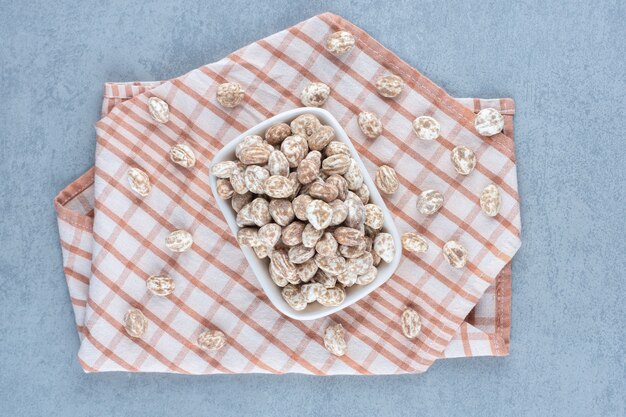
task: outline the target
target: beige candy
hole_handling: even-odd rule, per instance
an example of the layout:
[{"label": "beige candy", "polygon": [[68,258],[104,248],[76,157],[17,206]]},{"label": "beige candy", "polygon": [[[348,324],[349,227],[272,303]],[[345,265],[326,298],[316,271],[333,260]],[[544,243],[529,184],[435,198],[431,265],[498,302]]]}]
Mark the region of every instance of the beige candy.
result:
[{"label": "beige candy", "polygon": [[175,284],[174,280],[170,277],[166,275],[157,275],[151,276],[146,280],[146,287],[150,293],[159,296],[165,296],[169,295],[173,293],[175,289]]},{"label": "beige candy", "polygon": [[433,118],[429,116],[420,116],[413,121],[412,125],[415,132],[419,139],[427,141],[431,141],[438,138],[440,134],[440,125],[438,121]]},{"label": "beige candy", "polygon": [[348,269],[345,269],[347,270],[337,276],[337,282],[338,282],[345,288],[347,288],[353,286],[356,282],[358,277],[357,276],[354,272]]},{"label": "beige candy", "polygon": [[300,162],[297,171],[297,175],[298,181],[302,184],[308,184],[314,181],[317,177],[320,171],[321,163],[321,154],[317,151],[312,151]]},{"label": "beige candy", "polygon": [[242,246],[251,247],[258,246],[260,243],[258,235],[258,229],[250,227],[245,227],[238,230],[237,235],[237,239],[238,243]]},{"label": "beige candy", "polygon": [[264,142],[262,137],[258,135],[248,135],[240,142],[236,145],[235,150],[235,155],[239,160],[242,150],[250,146],[257,145],[264,146]]},{"label": "beige candy", "polygon": [[301,136],[296,134],[288,137],[281,143],[281,150],[287,159],[291,168],[297,167],[302,160],[307,156],[308,150],[308,144],[305,138]]},{"label": "beige candy", "polygon": [[300,97],[302,104],[307,107],[320,107],[325,103],[328,98],[330,94],[330,87],[323,83],[319,82],[315,82],[307,85],[302,91]]},{"label": "beige candy", "polygon": [[302,235],[302,241],[304,246],[308,248],[314,248],[319,240],[322,236],[324,234],[324,230],[319,230],[314,227],[310,223],[305,226]]},{"label": "beige candy", "polygon": [[387,75],[381,77],[377,80],[375,85],[378,92],[382,97],[392,98],[397,96],[401,93],[404,86],[404,82],[402,78],[398,76],[394,75]]},{"label": "beige candy", "polygon": [[325,288],[322,292],[318,298],[318,302],[324,306],[337,306],[343,303],[345,299],[346,295],[345,290],[340,286],[330,288]]},{"label": "beige candy", "polygon": [[309,113],[298,116],[289,124],[294,135],[300,135],[308,140],[312,135],[320,129],[322,125],[317,117]]},{"label": "beige candy", "polygon": [[383,212],[381,208],[373,204],[366,204],[365,207],[365,217],[364,224],[376,230],[380,230],[383,226],[384,220]]},{"label": "beige candy", "polygon": [[309,205],[313,199],[308,195],[299,195],[293,199],[292,204],[294,213],[296,218],[303,221],[307,221],[307,209]]},{"label": "beige candy", "polygon": [[346,200],[344,202],[348,212],[347,216],[345,220],[345,225],[356,229],[360,229],[364,225],[365,215],[365,209],[364,205],[358,196],[352,192],[348,192]]},{"label": "beige candy", "polygon": [[233,171],[233,170],[237,168],[237,163],[233,161],[221,161],[211,166],[210,173],[218,178],[229,179]]},{"label": "beige candy", "polygon": [[305,223],[299,221],[295,221],[283,228],[282,233],[282,240],[285,245],[289,246],[293,246],[298,245],[302,243],[302,234],[305,227]]},{"label": "beige candy", "polygon": [[458,269],[462,268],[466,265],[468,256],[467,251],[461,244],[455,241],[451,240],[446,243],[443,248],[443,253],[444,257],[449,264],[453,267]]},{"label": "beige candy", "polygon": [[240,194],[244,194],[248,192],[248,190],[245,184],[245,172],[242,167],[236,166],[232,171],[229,179],[233,189],[236,193]]},{"label": "beige candy", "polygon": [[207,329],[200,334],[197,339],[197,344],[201,349],[205,351],[212,352],[220,350],[226,343],[226,337],[223,332],[219,330]]},{"label": "beige candy", "polygon": [[160,123],[167,123],[169,120],[169,107],[167,103],[163,100],[157,97],[150,97],[148,100],[148,110],[152,118],[156,121]]},{"label": "beige candy", "polygon": [[132,337],[139,338],[143,337],[147,329],[148,325],[148,320],[140,310],[134,308],[130,308],[124,316],[123,321],[124,327],[128,335]]},{"label": "beige candy", "polygon": [[240,84],[233,82],[228,82],[219,85],[217,91],[216,96],[219,103],[223,106],[227,108],[231,108],[235,107],[241,103],[243,99],[244,95],[244,91]]},{"label": "beige candy", "polygon": [[338,195],[338,191],[335,185],[322,182],[315,182],[309,187],[308,192],[311,197],[315,199],[320,199],[328,203],[329,203],[336,199]]},{"label": "beige candy", "polygon": [[411,308],[407,308],[402,314],[400,319],[402,331],[405,336],[410,339],[416,338],[419,334],[421,330],[421,319],[417,312]]},{"label": "beige candy", "polygon": [[350,156],[350,150],[347,144],[337,141],[331,141],[324,149],[324,156],[329,157],[341,154],[345,155]]},{"label": "beige candy", "polygon": [[[281,226],[275,223],[268,223],[258,229],[258,233],[257,236],[258,240],[258,244],[261,244],[267,248],[273,248],[278,242],[281,238],[282,232]],[[259,246],[257,245],[250,245],[253,246]]]},{"label": "beige candy", "polygon": [[191,147],[183,143],[179,143],[171,147],[169,152],[170,160],[175,163],[185,168],[190,168],[195,166],[196,160],[195,153]]},{"label": "beige candy", "polygon": [[284,139],[292,134],[291,129],[289,125],[285,123],[279,123],[272,126],[265,132],[265,140],[271,145],[279,145]]},{"label": "beige candy", "polygon": [[296,278],[301,282],[306,283],[310,281],[315,275],[319,268],[313,259],[309,259],[301,264],[296,264]]},{"label": "beige candy", "polygon": [[333,276],[326,274],[323,270],[319,269],[318,270],[313,278],[313,282],[316,282],[322,284],[324,288],[332,288],[336,285],[337,281],[336,276]]},{"label": "beige candy", "polygon": [[227,179],[218,178],[216,182],[216,192],[220,198],[226,200],[231,198],[236,194],[233,188],[231,181]]},{"label": "beige candy", "polygon": [[403,248],[409,252],[418,253],[422,253],[428,251],[428,243],[424,237],[414,232],[407,232],[402,235],[401,240]]},{"label": "beige candy", "polygon": [[340,274],[346,270],[346,260],[342,256],[336,255],[326,256],[322,256],[318,253],[315,257],[315,261],[319,268],[328,275],[332,276],[336,276]]},{"label": "beige candy", "polygon": [[[269,269],[269,273],[270,277],[275,284],[279,287],[285,287],[289,282],[286,277],[282,272],[274,263],[270,261]],[[294,278],[292,277],[296,275],[295,268],[293,274],[290,278]],[[271,255],[270,258],[271,260]]]},{"label": "beige candy", "polygon": [[306,283],[301,286],[300,290],[304,298],[307,303],[312,303],[316,301],[324,290],[324,288],[322,284],[315,282]]},{"label": "beige candy", "polygon": [[338,248],[338,244],[332,233],[325,232],[315,245],[315,249],[318,254],[325,257],[331,256],[336,253]]},{"label": "beige candy", "polygon": [[283,297],[290,307],[297,311],[305,310],[307,303],[303,295],[298,287],[292,284],[288,284],[282,289],[281,293]]},{"label": "beige candy", "polygon": [[130,187],[134,192],[143,197],[146,197],[151,191],[151,184],[148,175],[142,170],[138,168],[133,167],[128,170],[127,174]]},{"label": "beige candy", "polygon": [[346,199],[348,188],[348,181],[344,177],[337,174],[332,174],[324,181],[328,184],[332,184],[337,188],[338,192],[337,197],[342,201]]},{"label": "beige candy", "polygon": [[371,112],[361,112],[358,116],[358,124],[361,130],[367,137],[372,139],[376,138],[382,134],[383,129],[383,125],[380,119],[375,113]]},{"label": "beige candy", "polygon": [[347,227],[338,227],[333,234],[334,237],[340,245],[349,246],[356,246],[360,244],[364,236],[361,231],[353,228]]},{"label": "beige candy", "polygon": [[484,188],[480,196],[480,204],[482,211],[486,214],[491,217],[495,217],[498,213],[500,209],[501,203],[501,198],[500,193],[496,185],[490,184]]},{"label": "beige candy", "polygon": [[332,216],[330,226],[335,226],[339,225],[345,221],[348,215],[348,208],[345,203],[339,200],[333,200],[330,204],[332,211]]},{"label": "beige candy", "polygon": [[346,260],[346,270],[358,276],[366,274],[373,265],[373,259],[372,255],[368,252],[358,257]]},{"label": "beige candy", "polygon": [[348,188],[349,190],[354,191],[358,190],[362,186],[364,181],[363,174],[356,160],[351,159],[350,164],[346,172],[343,176],[346,179]]},{"label": "beige candy", "polygon": [[[237,213],[246,205],[251,202],[254,198],[253,194],[249,192],[242,194],[234,193],[232,196],[231,205],[234,211]],[[232,184],[231,187],[232,190]]]},{"label": "beige candy", "polygon": [[177,230],[172,232],[167,236],[165,240],[165,244],[171,251],[176,252],[183,252],[187,250],[191,247],[193,243],[193,239],[191,234],[184,230]]},{"label": "beige candy", "polygon": [[277,276],[281,282],[285,280],[290,281],[296,274],[296,266],[290,260],[287,252],[283,250],[275,250],[270,253],[270,267],[274,269],[273,273]]},{"label": "beige candy", "polygon": [[418,196],[417,203],[417,208],[420,213],[426,215],[431,215],[435,213],[442,207],[444,202],[444,198],[442,194],[438,191],[434,190],[425,190]]},{"label": "beige candy", "polygon": [[288,252],[289,258],[292,263],[297,264],[302,264],[307,261],[313,258],[315,254],[315,248],[309,248],[301,244],[299,244],[290,248]]},{"label": "beige candy", "polygon": [[254,250],[256,256],[260,259],[264,259],[268,257],[269,255],[269,251],[268,247],[262,244],[251,248]]},{"label": "beige candy", "polygon": [[451,161],[455,170],[462,175],[468,175],[472,172],[476,165],[477,159],[475,153],[470,149],[464,146],[457,146],[452,150],[451,155]]},{"label": "beige candy", "polygon": [[370,191],[366,184],[362,184],[358,189],[353,192],[361,199],[361,200],[363,204],[368,204],[370,197]]},{"label": "beige candy", "polygon": [[384,166],[379,167],[376,173],[375,178],[375,183],[379,190],[385,194],[389,195],[395,193],[399,188],[399,181],[396,174],[395,170],[387,165],[382,165]]},{"label": "beige candy", "polygon": [[259,165],[263,165],[267,163],[271,152],[267,147],[262,144],[256,145],[251,145],[244,148],[240,151],[239,159],[243,164],[247,165],[251,165],[255,164]]},{"label": "beige candy", "polygon": [[271,222],[272,218],[270,214],[268,201],[263,198],[255,198],[250,204],[250,217],[253,221],[256,226],[262,226]]},{"label": "beige candy", "polygon": [[241,208],[241,210],[237,214],[236,218],[236,222],[239,227],[250,226],[256,225],[254,219],[252,215],[252,201]]},{"label": "beige candy", "polygon": [[392,261],[395,256],[396,250],[395,243],[391,234],[387,233],[379,233],[375,238],[373,243],[373,247],[376,253],[380,256],[382,260],[388,263]]},{"label": "beige candy", "polygon": [[504,126],[504,118],[502,114],[495,109],[491,108],[484,108],[476,115],[474,124],[476,129],[480,135],[487,136],[491,136],[495,135],[499,133],[503,130]]},{"label": "beige candy", "polygon": [[342,30],[333,33],[326,38],[325,49],[329,52],[337,56],[345,54],[351,50],[355,46],[356,42],[355,38],[350,32]]},{"label": "beige candy", "polygon": [[282,152],[278,150],[274,150],[270,155],[268,159],[268,168],[271,175],[277,175],[281,176],[288,177],[290,168],[289,163],[286,157]]},{"label": "beige candy", "polygon": [[290,178],[278,175],[273,175],[265,180],[264,185],[264,189],[265,193],[270,197],[278,199],[290,197],[293,191],[294,183]]},{"label": "beige candy", "polygon": [[332,220],[332,216],[333,212],[331,206],[325,202],[321,200],[313,200],[308,206],[306,211],[307,219],[311,224],[315,228],[319,230],[324,229],[329,226]]},{"label": "beige candy", "polygon": [[270,172],[266,169],[260,166],[256,165],[247,166],[244,172],[244,179],[247,189],[252,192],[258,194],[264,194],[264,184],[266,180],[270,177]]},{"label": "beige candy", "polygon": [[349,155],[343,154],[337,154],[328,157],[322,161],[322,171],[328,175],[338,174],[341,175],[345,174],[350,166],[352,159]]},{"label": "beige candy", "polygon": [[[360,274],[357,278],[356,284],[361,285],[366,285],[374,281],[377,275],[378,271],[376,267],[375,266],[371,266],[366,272],[365,274],[361,275]],[[372,262],[375,264],[375,260]]]},{"label": "beige candy", "polygon": [[325,331],[324,336],[324,345],[327,350],[332,354],[336,356],[342,356],[346,353],[347,349],[347,345],[345,341],[345,332],[341,324],[333,324],[328,327]]},{"label": "beige candy", "polygon": [[333,128],[329,126],[320,126],[317,130],[307,137],[309,148],[312,150],[322,151],[335,137],[335,132]]}]

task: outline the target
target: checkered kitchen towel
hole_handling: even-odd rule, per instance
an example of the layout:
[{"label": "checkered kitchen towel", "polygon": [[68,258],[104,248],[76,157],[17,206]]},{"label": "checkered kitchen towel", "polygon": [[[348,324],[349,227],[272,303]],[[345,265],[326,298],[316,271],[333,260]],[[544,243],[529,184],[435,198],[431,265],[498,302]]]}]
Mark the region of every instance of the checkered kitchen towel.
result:
[{"label": "checkered kitchen towel", "polygon": [[[222,60],[166,82],[106,85],[102,119],[97,123],[96,166],[61,192],[55,201],[67,280],[81,342],[78,357],[85,371],[178,372],[192,374],[235,373],[387,374],[424,371],[438,358],[509,353],[510,261],[520,245],[520,218],[512,132],[513,100],[454,99],[350,22],[331,14],[322,14],[237,51]],[[299,91],[310,81],[324,81],[333,91],[325,106],[349,133],[371,176],[382,163],[396,168],[402,189],[386,199],[400,232],[416,230],[428,239],[430,250],[419,255],[405,253],[396,274],[375,292],[341,312],[314,321],[298,322],[279,314],[264,294],[215,203],[207,178],[211,158],[223,145],[247,129],[280,112],[300,106]],[[507,119],[504,132],[488,139],[478,135],[473,127],[474,113],[485,107],[496,107]],[[324,350],[322,334],[331,321],[341,323],[346,330],[348,349],[346,356],[336,357]],[[467,177],[457,175],[450,162],[450,150],[460,143],[474,149],[479,160],[475,171]],[[323,49],[324,38],[339,29],[354,33],[357,46],[348,54],[337,58]],[[233,109],[222,108],[215,99],[218,84],[236,80],[246,91],[243,104]],[[436,216],[419,216],[415,204],[420,191],[433,188],[443,192],[446,203]],[[434,142],[419,141],[411,129],[411,121],[419,115],[431,115],[441,123],[441,136]],[[490,182],[498,185],[502,194],[501,212],[495,219],[482,214],[478,202],[480,191]],[[373,82],[387,72],[397,74],[406,81],[405,91],[396,99],[383,99],[376,93]],[[122,324],[123,316],[130,307],[142,309],[150,324],[143,338],[128,338]],[[357,113],[371,109],[381,116],[386,130],[376,140],[366,139],[357,126]],[[168,148],[183,140],[195,149],[199,160],[193,170],[183,169],[169,161]],[[461,242],[470,252],[466,269],[452,269],[442,257],[441,248],[451,238]],[[126,171],[136,165],[149,174],[153,187],[149,198],[141,199],[128,188]],[[176,291],[168,297],[153,297],[145,290],[146,277],[164,272],[176,280]],[[195,345],[198,334],[206,328],[220,328],[228,337],[227,346],[209,354]],[[419,338],[410,340],[401,335],[399,316],[406,306],[416,309],[424,321]],[[186,253],[174,254],[163,247],[166,234],[177,229],[191,230],[195,245]],[[156,125],[147,111],[147,99],[153,95],[162,98],[170,105],[170,122]]]}]

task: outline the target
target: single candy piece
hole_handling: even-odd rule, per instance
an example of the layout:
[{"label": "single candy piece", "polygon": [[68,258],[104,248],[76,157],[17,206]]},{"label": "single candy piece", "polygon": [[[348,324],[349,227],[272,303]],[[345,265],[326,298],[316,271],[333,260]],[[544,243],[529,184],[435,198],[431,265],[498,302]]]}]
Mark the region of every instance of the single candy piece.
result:
[{"label": "single candy piece", "polygon": [[304,298],[307,303],[311,303],[316,301],[324,290],[324,286],[320,283],[316,282],[312,282],[310,283],[306,283],[301,286],[300,291]]},{"label": "single candy piece", "polygon": [[221,161],[211,166],[210,173],[218,178],[225,179],[229,179],[232,173],[237,167],[237,163],[233,161]]},{"label": "single candy piece", "polygon": [[203,350],[208,351],[216,351],[220,349],[225,345],[226,341],[226,337],[223,332],[217,330],[213,330],[207,329],[201,333],[198,337],[197,341],[197,345]]},{"label": "single candy piece", "polygon": [[292,134],[291,129],[289,125],[285,123],[280,123],[270,127],[265,133],[265,138],[267,142],[271,145],[279,145],[284,139]]},{"label": "single candy piece", "polygon": [[140,196],[145,197],[150,193],[151,189],[151,184],[148,176],[145,172],[138,168],[130,168],[127,173],[128,177],[129,184],[132,190]]},{"label": "single candy piece", "polygon": [[350,51],[354,47],[356,42],[354,36],[350,32],[346,31],[339,31],[330,35],[326,38],[326,42],[325,47],[327,51],[337,56],[342,55]]},{"label": "single candy piece", "polygon": [[320,230],[324,229],[329,226],[332,220],[333,211],[331,207],[325,202],[321,200],[313,200],[308,206],[306,211],[307,219],[310,223],[315,229]]},{"label": "single candy piece", "polygon": [[245,227],[238,230],[236,238],[240,246],[251,247],[258,246],[260,243],[258,235],[258,229],[251,227]]},{"label": "single candy piece", "polygon": [[395,256],[396,250],[395,243],[391,234],[387,233],[379,233],[374,239],[373,248],[376,253],[381,259],[387,263],[391,262]]},{"label": "single candy piece", "polygon": [[474,124],[476,129],[480,135],[487,136],[491,136],[495,135],[499,133],[503,130],[504,126],[504,118],[500,112],[495,109],[491,108],[485,108],[478,113],[475,118]]},{"label": "single candy piece", "polygon": [[365,219],[364,224],[370,227],[375,230],[379,230],[383,227],[384,219],[383,212],[381,208],[374,204],[366,204],[365,207]]},{"label": "single candy piece", "polygon": [[244,92],[240,84],[233,82],[228,82],[219,85],[217,91],[217,99],[219,103],[223,106],[227,108],[231,108],[235,107],[241,103],[244,96]]},{"label": "single candy piece", "polygon": [[341,356],[345,354],[347,349],[347,345],[345,339],[345,332],[341,324],[333,324],[328,327],[325,331],[324,336],[324,344],[327,350],[332,354],[337,356]]},{"label": "single candy piece", "polygon": [[426,215],[431,215],[437,212],[442,206],[444,201],[444,197],[439,191],[433,190],[425,190],[418,196],[417,203],[417,208],[420,213]]},{"label": "single candy piece", "polygon": [[401,240],[403,248],[409,252],[418,253],[422,253],[428,251],[428,243],[424,237],[414,232],[407,232],[402,235]]},{"label": "single candy piece", "polygon": [[234,190],[231,181],[227,179],[218,178],[216,182],[216,192],[220,198],[226,200],[231,198],[235,195],[237,195]]},{"label": "single candy piece", "polygon": [[384,166],[379,167],[376,173],[375,178],[375,182],[380,191],[384,193],[389,195],[394,193],[398,190],[399,186],[399,181],[396,174],[395,170],[387,165],[382,165]]},{"label": "single candy piece", "polygon": [[419,139],[430,141],[436,139],[440,134],[440,124],[434,118],[427,116],[420,116],[413,121],[413,128]]},{"label": "single candy piece", "polygon": [[341,305],[345,299],[346,295],[345,290],[340,286],[330,288],[326,288],[323,290],[318,298],[318,302],[322,305],[328,307]]},{"label": "single candy piece", "polygon": [[148,324],[148,320],[140,310],[133,308],[128,310],[123,319],[123,324],[126,331],[129,336],[137,338],[141,338],[145,333],[147,329]]},{"label": "single candy piece", "polygon": [[375,113],[369,112],[361,112],[358,116],[358,124],[362,132],[369,138],[373,139],[381,135],[383,129],[383,125],[381,121]]},{"label": "single candy piece", "polygon": [[398,96],[401,92],[404,86],[404,82],[402,78],[398,76],[394,75],[387,75],[379,78],[376,82],[376,88],[379,94],[384,97],[391,98]]},{"label": "single candy piece", "polygon": [[174,280],[170,277],[166,275],[157,275],[149,277],[146,281],[146,286],[149,291],[153,294],[159,296],[166,296],[171,294],[175,289],[175,285]]},{"label": "single candy piece", "polygon": [[307,303],[305,297],[297,286],[291,284],[287,284],[283,289],[281,293],[283,297],[290,307],[297,311],[305,310]]},{"label": "single candy piece", "polygon": [[161,99],[157,97],[150,97],[148,100],[148,109],[151,116],[154,120],[160,123],[167,123],[169,120],[169,107],[167,103]]},{"label": "single candy piece", "polygon": [[420,332],[421,328],[421,319],[417,312],[411,308],[407,308],[401,315],[401,326],[403,334],[408,338],[412,339],[418,336]]},{"label": "single candy piece", "polygon": [[458,269],[462,268],[466,265],[468,256],[467,251],[462,245],[455,241],[448,241],[443,248],[443,253],[444,257],[449,264],[453,267]]},{"label": "single candy piece", "polygon": [[195,166],[196,158],[193,150],[190,146],[180,143],[175,145],[171,148],[169,153],[171,161],[183,167],[188,168]]},{"label": "single candy piece", "polygon": [[476,165],[477,161],[475,153],[470,149],[464,146],[457,146],[452,150],[451,155],[451,161],[455,169],[459,174],[464,175],[468,175],[472,172]]},{"label": "single candy piece", "polygon": [[308,140],[311,136],[321,128],[321,123],[317,117],[313,114],[307,113],[308,114],[303,114],[295,118],[290,124],[291,131],[293,132],[293,135],[300,135]]},{"label": "single candy piece", "polygon": [[320,107],[325,103],[329,96],[330,92],[330,88],[326,84],[319,82],[314,82],[306,86],[301,93],[301,101],[304,106],[311,107]]},{"label": "single candy piece", "polygon": [[495,217],[498,213],[501,205],[501,198],[500,193],[498,189],[494,184],[489,184],[491,185],[486,186],[482,192],[480,198],[480,206],[484,213],[491,217]]},{"label": "single candy piece", "polygon": [[176,252],[183,252],[187,250],[191,247],[193,243],[193,239],[191,234],[184,230],[177,230],[172,232],[166,237],[165,244],[171,251]]},{"label": "single candy piece", "polygon": [[282,176],[278,175],[272,175],[264,181],[264,190],[267,195],[273,198],[280,199],[290,197],[293,190],[294,184],[292,180],[287,177]]}]

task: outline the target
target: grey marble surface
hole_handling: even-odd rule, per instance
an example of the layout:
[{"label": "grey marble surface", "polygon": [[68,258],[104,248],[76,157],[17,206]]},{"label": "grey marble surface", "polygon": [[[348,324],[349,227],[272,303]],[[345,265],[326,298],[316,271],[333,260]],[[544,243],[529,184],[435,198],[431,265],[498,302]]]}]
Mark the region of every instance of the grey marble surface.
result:
[{"label": "grey marble surface", "polygon": [[[420,2],[292,1],[261,2],[241,1],[98,2],[42,1],[19,2],[0,0],[0,289],[0,414],[10,416],[116,416],[193,415],[240,416],[335,415],[348,416],[485,415],[616,416],[625,414],[625,267],[625,103],[626,7],[623,1]],[[324,11],[336,12],[359,25],[454,96],[513,97],[517,101],[516,142],[524,242],[514,261],[511,355],[505,358],[483,358],[441,361],[424,374],[392,377],[227,376],[197,377],[157,374],[84,374],[76,361],[78,342],[63,273],[52,199],[56,193],[94,163],[94,124],[98,117],[103,81],[165,80],[217,59],[242,46]]]}]

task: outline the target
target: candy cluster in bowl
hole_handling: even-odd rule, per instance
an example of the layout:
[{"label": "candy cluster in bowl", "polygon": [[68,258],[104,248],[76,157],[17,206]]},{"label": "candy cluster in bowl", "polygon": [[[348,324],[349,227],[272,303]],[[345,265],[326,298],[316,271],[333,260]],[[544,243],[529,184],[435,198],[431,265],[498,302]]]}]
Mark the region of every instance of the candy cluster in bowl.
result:
[{"label": "candy cluster in bowl", "polygon": [[389,279],[397,267],[400,259],[400,237],[382,198],[366,171],[350,140],[335,118],[327,111],[317,108],[299,108],[278,115],[250,129],[224,147],[214,158],[211,168],[210,183],[219,206],[251,267],[272,303],[285,315],[301,320],[310,320],[325,316],[348,306],[362,298]]}]

